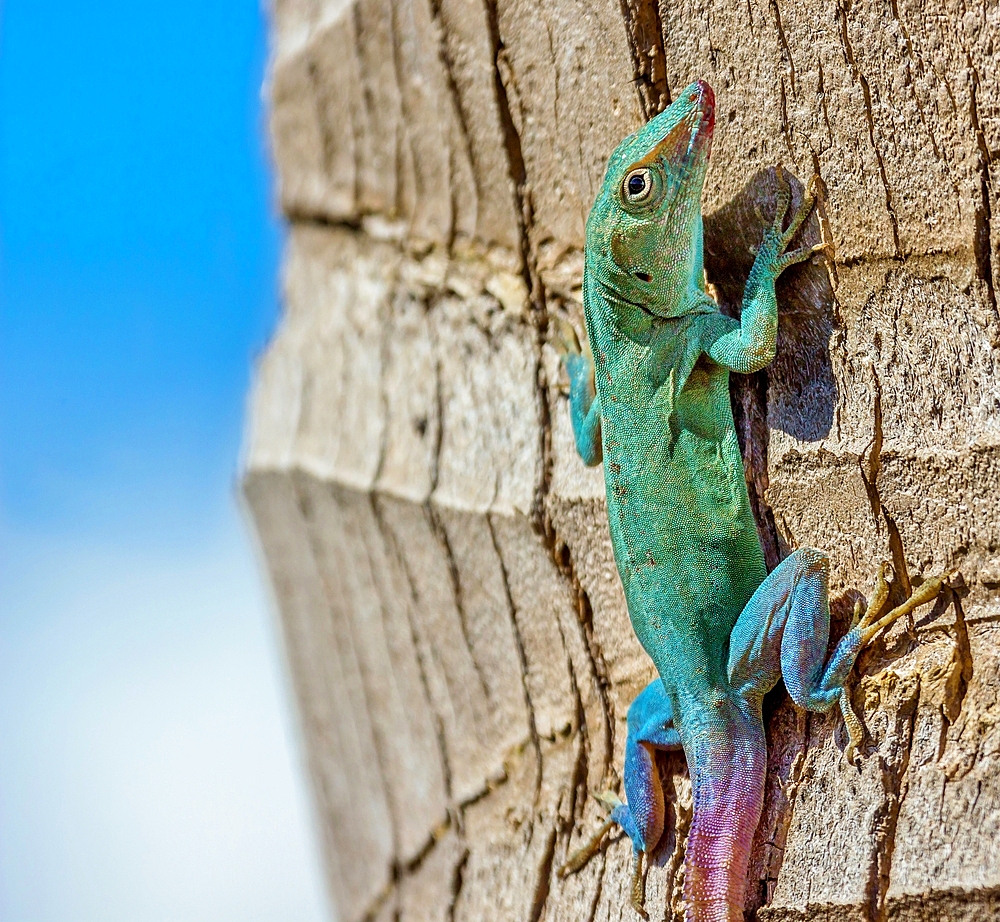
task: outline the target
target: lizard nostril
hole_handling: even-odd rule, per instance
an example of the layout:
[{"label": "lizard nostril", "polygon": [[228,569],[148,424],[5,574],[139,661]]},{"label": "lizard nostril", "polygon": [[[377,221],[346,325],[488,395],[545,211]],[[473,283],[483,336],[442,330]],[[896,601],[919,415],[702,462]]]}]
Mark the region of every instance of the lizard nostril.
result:
[{"label": "lizard nostril", "polygon": [[647,283],[651,281],[651,276],[649,273],[642,271],[637,271],[633,274],[640,280]]}]

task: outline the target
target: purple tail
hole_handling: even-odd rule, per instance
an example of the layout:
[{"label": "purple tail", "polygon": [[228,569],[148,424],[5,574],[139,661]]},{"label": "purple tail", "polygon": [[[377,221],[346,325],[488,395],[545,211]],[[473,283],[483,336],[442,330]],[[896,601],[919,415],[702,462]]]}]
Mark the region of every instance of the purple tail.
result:
[{"label": "purple tail", "polygon": [[693,781],[694,811],[686,851],[685,892],[688,922],[743,922],[748,865],[751,845],[761,815],[766,767],[766,746],[761,723],[745,717],[736,725],[714,726],[692,741],[688,762]]}]

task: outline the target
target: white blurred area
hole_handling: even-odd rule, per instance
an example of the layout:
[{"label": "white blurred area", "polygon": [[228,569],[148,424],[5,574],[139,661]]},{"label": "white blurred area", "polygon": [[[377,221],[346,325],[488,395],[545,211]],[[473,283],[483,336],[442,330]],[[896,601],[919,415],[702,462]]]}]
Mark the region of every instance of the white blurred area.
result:
[{"label": "white blurred area", "polygon": [[0,921],[5,922],[324,922],[329,918],[298,730],[275,623],[241,513],[233,500],[210,537],[198,546],[147,548],[67,542],[6,532],[0,535]]}]

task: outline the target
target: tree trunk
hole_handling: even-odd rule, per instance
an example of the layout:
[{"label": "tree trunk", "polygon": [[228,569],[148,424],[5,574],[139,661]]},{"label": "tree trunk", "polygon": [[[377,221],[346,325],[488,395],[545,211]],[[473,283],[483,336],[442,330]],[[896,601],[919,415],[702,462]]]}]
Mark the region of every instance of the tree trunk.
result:
[{"label": "tree trunk", "polygon": [[[894,561],[898,596],[923,577],[957,567],[952,591],[861,659],[851,695],[870,736],[858,768],[846,763],[841,717],[802,714],[778,690],[766,701],[769,770],[764,813],[751,860],[748,919],[953,920],[1000,918],[1000,327],[997,305],[1000,8],[991,0],[969,9],[954,0],[790,3],[752,0],[298,0],[276,0],[269,90],[281,205],[290,222],[283,321],[258,370],[250,417],[245,484],[280,609],[325,842],[328,879],[340,920],[532,921],[628,919],[630,843],[619,838],[579,873],[560,880],[556,869],[604,817],[590,793],[620,785],[627,704],[655,673],[630,628],[608,536],[602,474],[579,463],[549,322],[561,314],[583,331],[580,301],[584,223],[612,148],[698,76],[715,86],[719,114],[705,198],[707,272],[724,308],[737,302],[763,218],[772,214],[775,163],[802,181],[821,176],[822,202],[809,233],[836,241],[836,259],[783,278],[780,357],[768,372],[732,384],[751,495],[770,566],[797,545],[830,552],[837,634],[883,558]],[[682,756],[661,759],[669,827],[648,876],[650,918],[680,919],[684,834],[690,818],[690,789]]]}]

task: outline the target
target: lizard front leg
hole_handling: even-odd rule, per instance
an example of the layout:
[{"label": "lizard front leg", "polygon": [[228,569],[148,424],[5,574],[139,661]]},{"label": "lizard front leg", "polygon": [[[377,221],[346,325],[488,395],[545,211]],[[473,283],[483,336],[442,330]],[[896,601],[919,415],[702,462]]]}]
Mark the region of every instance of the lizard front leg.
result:
[{"label": "lizard front leg", "polygon": [[600,399],[596,392],[594,377],[594,363],[588,347],[582,349],[575,330],[566,320],[556,318],[556,334],[553,338],[553,344],[559,353],[570,382],[570,412],[576,445],[580,457],[587,466],[595,466],[603,460],[601,437],[601,414]]},{"label": "lizard front leg", "polygon": [[783,225],[792,195],[782,170],[777,167],[778,193],[776,212],[772,225],[765,231],[744,289],[739,324],[709,345],[707,352],[713,360],[737,373],[748,374],[761,370],[773,360],[776,354],[778,317],[775,282],[784,270],[829,247],[828,243],[802,247],[791,251],[786,249],[814,207],[815,201],[811,182],[786,229]]}]

